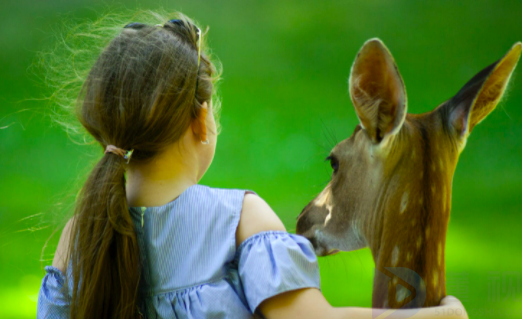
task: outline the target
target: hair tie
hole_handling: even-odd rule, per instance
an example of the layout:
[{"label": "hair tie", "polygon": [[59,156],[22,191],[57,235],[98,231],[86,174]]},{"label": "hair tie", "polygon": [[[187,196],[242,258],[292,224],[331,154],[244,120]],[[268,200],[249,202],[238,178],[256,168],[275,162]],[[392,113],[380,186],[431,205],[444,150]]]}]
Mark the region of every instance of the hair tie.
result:
[{"label": "hair tie", "polygon": [[128,164],[131,158],[132,152],[133,154],[134,149],[128,150],[130,151],[124,151],[126,150],[117,147],[113,145],[107,145],[104,154],[111,153],[115,154],[122,157],[126,160],[126,164]]}]

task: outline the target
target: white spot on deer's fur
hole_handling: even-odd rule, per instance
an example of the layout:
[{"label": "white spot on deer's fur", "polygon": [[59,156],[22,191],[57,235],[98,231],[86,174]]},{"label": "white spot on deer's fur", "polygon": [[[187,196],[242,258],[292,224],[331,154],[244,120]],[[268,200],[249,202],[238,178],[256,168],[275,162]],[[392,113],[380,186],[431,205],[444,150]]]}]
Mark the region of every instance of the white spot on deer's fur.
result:
[{"label": "white spot on deer's fur", "polygon": [[401,203],[400,214],[403,214],[407,207],[408,203],[408,191],[405,191],[402,196]]},{"label": "white spot on deer's fur", "polygon": [[426,239],[427,239],[429,238],[431,229],[430,230],[430,226],[427,226],[426,231],[425,229]]},{"label": "white spot on deer's fur", "polygon": [[410,291],[406,288],[403,286],[399,284],[396,288],[396,300],[397,302],[401,302],[409,296],[411,295],[411,291]]},{"label": "white spot on deer's fur", "polygon": [[396,245],[393,250],[392,252],[391,263],[392,261],[392,266],[396,266],[399,259],[399,255],[400,251],[399,252],[399,247]]},{"label": "white spot on deer's fur", "polygon": [[417,249],[419,249],[422,243],[422,238],[420,235],[417,240],[416,245]]},{"label": "white spot on deer's fur", "polygon": [[326,207],[326,208],[328,211],[329,212],[325,219],[324,226],[326,226],[326,225],[331,218],[332,214],[332,205],[327,204]]},{"label": "white spot on deer's fur", "polygon": [[326,226],[328,222],[331,218],[331,213],[329,213],[326,217],[324,222],[324,226]]},{"label": "white spot on deer's fur", "polygon": [[411,252],[408,252],[406,256],[406,260],[409,262],[410,261],[412,256]]},{"label": "white spot on deer's fur", "polygon": [[315,200],[314,203],[315,205],[321,207],[325,205],[327,203],[330,196],[330,188],[328,184],[325,188],[319,195]]}]

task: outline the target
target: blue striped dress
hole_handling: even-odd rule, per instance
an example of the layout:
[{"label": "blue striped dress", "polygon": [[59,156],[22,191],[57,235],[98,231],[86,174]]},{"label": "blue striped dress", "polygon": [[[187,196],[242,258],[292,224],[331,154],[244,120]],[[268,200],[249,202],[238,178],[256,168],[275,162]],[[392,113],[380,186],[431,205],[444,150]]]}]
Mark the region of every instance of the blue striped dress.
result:
[{"label": "blue striped dress", "polygon": [[[143,272],[140,282],[141,309],[145,318],[252,318],[261,301],[283,292],[306,287],[320,288],[320,279],[317,258],[310,242],[302,236],[280,231],[263,231],[248,238],[236,249],[235,233],[239,221],[245,190],[213,188],[197,184],[188,188],[173,201],[162,206],[150,207],[130,207],[129,211],[134,221],[139,245]],[[68,318],[72,287],[65,284],[65,275],[57,268],[47,266],[39,293],[37,308],[37,318]],[[70,279],[71,273],[66,271]]]}]

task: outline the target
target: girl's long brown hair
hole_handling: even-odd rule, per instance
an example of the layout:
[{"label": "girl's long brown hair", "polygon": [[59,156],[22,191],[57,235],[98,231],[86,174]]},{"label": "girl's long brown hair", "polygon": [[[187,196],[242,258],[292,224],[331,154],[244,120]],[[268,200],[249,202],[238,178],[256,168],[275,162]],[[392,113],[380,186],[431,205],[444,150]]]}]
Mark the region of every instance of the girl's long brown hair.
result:
[{"label": "girl's long brown hair", "polygon": [[[108,43],[90,70],[81,90],[75,109],[77,118],[84,127],[101,146],[102,152],[109,143],[125,150],[134,149],[130,162],[145,162],[178,140],[199,114],[203,102],[210,102],[217,76],[216,68],[202,48],[201,63],[197,67],[197,29],[189,18],[180,13],[167,19],[177,18],[182,21],[181,25],[159,21],[163,26],[140,24],[121,29],[118,35]],[[88,177],[78,196],[71,224],[68,252],[72,283],[71,318],[140,318],[139,306],[140,254],[133,222],[129,213],[126,196],[125,177],[126,164],[124,158],[108,152],[98,162]]]}]

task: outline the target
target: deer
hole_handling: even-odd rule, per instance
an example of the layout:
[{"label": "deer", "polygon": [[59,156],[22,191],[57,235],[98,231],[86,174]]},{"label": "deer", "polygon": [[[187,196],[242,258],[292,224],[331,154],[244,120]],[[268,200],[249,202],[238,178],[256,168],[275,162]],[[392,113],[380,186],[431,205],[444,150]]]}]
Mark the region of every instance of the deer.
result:
[{"label": "deer", "polygon": [[407,98],[405,86],[397,65],[389,50],[380,39],[374,38],[365,42],[353,62],[348,82],[350,97],[359,121],[350,137],[335,145],[327,158],[333,170],[330,180],[322,191],[306,205],[297,218],[296,233],[305,237],[311,242],[317,256],[328,256],[341,251],[351,251],[369,246],[375,265],[372,293],[372,308],[414,308],[437,306],[446,294],[445,269],[445,242],[451,207],[452,182],[457,162],[471,132],[485,117],[493,111],[503,95],[521,54],[522,43],[518,42],[500,59],[476,74],[452,97],[429,112],[421,114],[407,114]]}]

